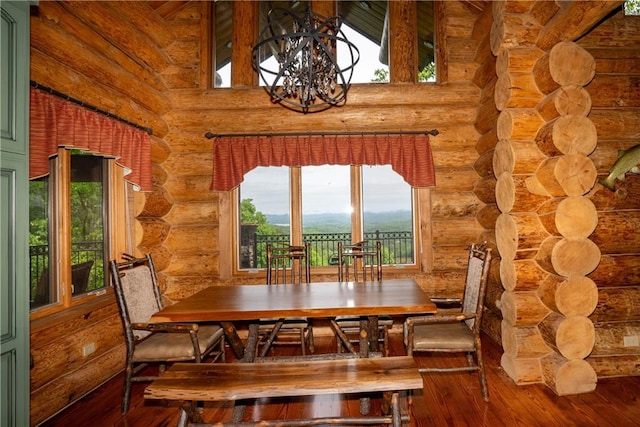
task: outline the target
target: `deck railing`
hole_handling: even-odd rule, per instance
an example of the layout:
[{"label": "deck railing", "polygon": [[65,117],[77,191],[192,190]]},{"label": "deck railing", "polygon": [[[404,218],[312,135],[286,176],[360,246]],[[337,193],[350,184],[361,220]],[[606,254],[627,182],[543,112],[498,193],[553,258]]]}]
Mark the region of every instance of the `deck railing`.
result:
[{"label": "deck railing", "polygon": [[[89,261],[93,261],[87,289],[88,292],[105,286],[104,261],[103,241],[87,241],[85,242],[75,242],[72,244],[71,259],[71,264],[74,265]],[[29,247],[30,255],[30,283],[33,296],[42,274],[48,274],[49,256],[48,245],[34,245]]]},{"label": "deck railing", "polygon": [[[384,265],[393,265],[410,264],[414,262],[413,241],[413,233],[409,231],[397,231],[393,232],[375,231],[365,233],[364,239],[371,242],[380,241],[382,248],[382,260]],[[352,243],[351,233],[305,233],[302,240],[310,244],[311,266],[331,266],[337,264],[338,242]],[[253,233],[243,238],[241,248],[241,268],[245,269],[266,268],[266,243],[289,243],[290,239],[288,234],[261,235]],[[98,241],[74,243],[72,247],[72,264],[77,264],[88,261],[94,261],[87,290],[99,289],[104,286],[104,270],[102,242]],[[35,245],[30,247],[30,264],[32,296],[40,278],[47,268],[49,261],[48,245]]]},{"label": "deck railing", "polygon": [[[364,233],[364,239],[371,242],[380,241],[382,246],[382,260],[385,265],[409,264],[414,262],[413,243],[413,233],[409,231],[398,231],[392,232],[377,231]],[[311,266],[329,266],[337,264],[338,242],[352,243],[351,233],[305,233],[302,240],[310,243],[310,250]],[[254,234],[243,243],[247,246],[240,252],[247,255],[241,262],[241,268],[264,268],[266,264],[266,243],[289,243],[290,239],[289,234],[265,235]]]}]

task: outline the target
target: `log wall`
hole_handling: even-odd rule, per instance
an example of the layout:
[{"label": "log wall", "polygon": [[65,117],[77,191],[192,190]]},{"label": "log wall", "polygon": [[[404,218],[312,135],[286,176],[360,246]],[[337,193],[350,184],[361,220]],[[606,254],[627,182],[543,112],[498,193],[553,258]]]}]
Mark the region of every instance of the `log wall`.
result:
[{"label": "log wall", "polygon": [[[30,78],[38,83],[134,122],[153,129],[152,142],[153,161],[157,164],[167,150],[163,139],[167,132],[167,124],[161,116],[171,110],[170,101],[166,94],[167,86],[163,77],[171,68],[165,48],[173,41],[173,29],[143,2],[56,2],[41,2],[33,11],[31,19],[31,57]],[[30,403],[31,425],[37,425],[123,370],[125,349],[121,322],[113,294],[109,292],[90,304],[84,304],[61,313],[36,319],[31,322],[31,352],[33,359],[30,380]],[[166,178],[154,164],[154,193],[146,196],[140,193],[134,195],[138,221],[148,221],[147,217],[162,217],[166,208],[154,194],[162,191],[160,184]],[[95,343],[95,352],[83,357],[82,347],[88,343]],[[138,246],[145,237],[138,233],[135,237]],[[152,203],[145,208],[147,197]],[[149,17],[139,22],[143,14]]]},{"label": "log wall", "polygon": [[481,94],[476,119],[474,125],[480,135],[475,147],[479,157],[474,164],[474,168],[480,177],[474,188],[474,194],[482,203],[476,214],[477,220],[485,230],[482,234],[482,239],[487,241],[492,248],[494,258],[490,272],[486,299],[485,314],[483,318],[483,330],[497,342],[502,342],[502,317],[500,300],[502,291],[502,285],[499,273],[500,259],[500,254],[496,247],[495,227],[498,216],[500,212],[496,202],[496,191],[497,183],[494,160],[498,142],[497,131],[497,120],[499,112],[496,106],[496,87],[498,79],[496,73],[496,57],[491,50],[491,28],[494,21],[493,8],[486,7],[477,21],[473,33],[479,44],[475,59],[479,65],[473,78],[474,83],[481,89]]},{"label": "log wall", "polygon": [[[635,272],[639,271],[640,255],[640,242],[636,239],[638,222],[634,219],[640,215],[640,176],[628,173],[625,180],[616,182],[615,192],[597,184],[588,197],[598,214],[598,223],[590,239],[598,245],[601,252],[601,262],[589,276],[597,286],[598,296],[594,310],[590,317],[595,326],[595,344],[592,352],[586,360],[600,378],[640,374],[640,347],[637,342],[640,338],[640,287]],[[640,51],[634,47],[640,42],[640,20],[637,16],[627,17],[617,13],[583,38],[578,41],[579,45],[595,59],[595,77],[585,88],[592,100],[592,119],[597,129],[597,147],[592,156],[599,178],[605,177],[618,156],[618,151],[639,144],[637,130],[640,126]]]},{"label": "log wall", "polygon": [[[594,2],[590,9],[581,2],[488,2],[483,12],[453,0],[435,3],[439,28],[438,57],[443,59],[437,74],[447,80],[436,85],[401,82],[352,86],[346,107],[302,116],[270,103],[262,88],[252,87],[252,74],[234,69],[231,88],[209,89],[207,37],[211,8],[210,2],[41,2],[32,18],[30,79],[152,129],[153,192],[136,196],[136,251],[153,253],[166,300],[179,300],[207,286],[230,282],[229,229],[226,225],[230,214],[229,197],[209,191],[213,142],[203,136],[207,132],[400,131],[438,128],[440,135],[432,138],[437,187],[421,194],[423,247],[430,248],[420,271],[409,273],[433,296],[462,293],[467,247],[471,240],[486,240],[497,249],[490,280],[485,331],[505,346],[501,365],[517,383],[545,382],[559,393],[588,391],[595,384],[590,374],[601,376],[637,374],[638,351],[620,345],[620,337],[637,334],[637,297],[630,288],[640,283],[634,243],[613,238],[635,224],[640,180],[632,176],[613,193],[596,187],[596,175],[604,175],[616,157],[616,150],[628,147],[638,127],[637,96],[627,95],[637,84],[638,57],[636,28],[616,15],[578,43],[562,44],[562,20],[579,13],[587,24],[591,8],[604,17],[603,5],[617,2]],[[32,323],[32,424],[38,424],[123,369],[123,339],[114,299]],[[578,61],[595,59],[596,75],[590,82],[579,81],[550,53],[578,51]],[[249,2],[238,2],[235,28],[249,28]],[[238,29],[233,44],[252,45],[252,35]],[[96,353],[82,358],[81,346],[90,339],[97,344]],[[570,341],[572,327],[593,338],[576,343]],[[589,236],[594,217],[604,218]],[[571,256],[576,250],[587,255],[576,260]],[[241,53],[233,61],[247,63]],[[566,130],[580,137],[565,138]]]},{"label": "log wall", "polygon": [[[471,31],[478,16],[459,2],[442,2],[437,5],[436,14],[444,32],[440,46],[443,55],[449,58],[445,68],[450,80],[444,85],[414,84],[408,76],[395,76],[389,84],[352,85],[347,105],[317,114],[302,115],[272,104],[261,88],[247,87],[244,78],[239,82],[232,77],[232,89],[212,89],[171,84],[168,94],[174,109],[164,116],[169,126],[168,140],[172,150],[161,166],[170,177],[165,186],[166,198],[173,201],[173,209],[187,210],[189,206],[215,206],[216,212],[209,216],[193,217],[178,215],[163,218],[170,226],[170,236],[177,235],[203,236],[207,243],[183,245],[180,238],[167,238],[146,246],[145,250],[170,255],[169,270],[165,270],[167,278],[167,295],[173,299],[180,299],[205,287],[233,280],[224,273],[231,270],[231,260],[223,249],[230,244],[226,196],[212,201],[216,194],[207,191],[210,182],[212,158],[212,142],[204,137],[205,132],[224,133],[297,132],[388,131],[437,128],[441,134],[431,139],[438,185],[430,194],[431,203],[423,204],[428,211],[421,216],[427,219],[421,226],[429,230],[429,235],[422,245],[434,253],[423,263],[432,267],[433,273],[409,272],[431,293],[461,295],[466,247],[482,233],[483,228],[474,217],[482,206],[474,193],[479,176],[473,167],[479,156],[473,147],[478,139],[474,118],[480,91],[471,80],[477,66],[474,61],[479,41]],[[188,39],[199,24],[200,11],[195,3],[167,20],[176,27],[176,39]],[[414,60],[411,49],[404,50],[401,43],[394,51],[395,62]],[[251,42],[243,32],[235,35],[241,44]],[[403,11],[410,3],[395,2],[396,11]],[[177,58],[187,58],[186,54],[176,51],[169,53]],[[251,2],[242,2],[237,8],[251,8]],[[250,276],[232,281],[256,282]],[[403,28],[407,25],[400,21],[389,23]],[[207,270],[196,264],[207,260]],[[252,16],[249,12],[238,12],[238,16]],[[185,67],[197,67],[196,63],[185,63]],[[245,22],[240,28],[251,26]],[[398,276],[409,274],[399,271]],[[330,280],[337,277],[321,277]]]},{"label": "log wall", "polygon": [[[627,129],[638,124],[638,110],[624,104],[638,68],[631,67],[634,55],[626,48],[616,52],[627,32],[637,32],[637,22],[618,13],[577,43],[572,41],[597,22],[597,9],[606,14],[617,6],[612,2],[595,6],[586,2],[550,3],[493,2],[494,21],[491,31],[491,48],[496,57],[495,105],[499,112],[497,123],[498,141],[494,157],[494,172],[496,176],[496,200],[500,213],[496,221],[496,239],[501,257],[500,276],[504,291],[501,296],[503,357],[501,363],[508,375],[518,383],[544,382],[559,395],[587,392],[595,388],[598,377],[639,373],[637,364],[629,363],[640,349],[628,347],[638,339],[633,326],[612,330],[605,322],[635,322],[640,315],[634,307],[637,289],[619,289],[620,280],[604,272],[618,272],[615,260],[606,260],[608,252],[622,255],[620,267],[628,263],[634,264],[639,250],[631,231],[635,211],[619,212],[622,206],[612,201],[614,194],[597,183],[597,179],[616,159],[608,154],[607,139],[615,140],[624,147],[634,145]],[[603,77],[596,73],[599,64],[586,46],[610,59],[602,61]],[[619,189],[618,198],[629,195],[628,189]],[[613,47],[614,52],[602,49],[603,44]],[[625,367],[615,368],[616,361]],[[606,156],[611,163],[600,160]]]},{"label": "log wall", "polygon": [[[207,25],[211,18],[211,2],[190,1],[186,2],[41,2],[32,19],[31,79],[139,124],[152,127],[153,192],[136,196],[135,246],[138,253],[152,252],[166,300],[179,300],[205,287],[231,281],[225,273],[230,268],[228,227],[223,223],[231,211],[227,198],[209,190],[212,162],[212,141],[204,137],[205,132],[280,132],[376,130],[386,132],[437,128],[441,134],[432,140],[438,186],[434,191],[421,190],[424,247],[434,249],[425,255],[422,271],[408,273],[435,295],[462,294],[467,246],[484,232],[475,217],[484,204],[477,199],[483,185],[478,174],[486,175],[486,166],[481,168],[475,148],[480,136],[475,119],[481,90],[472,80],[477,74],[476,52],[484,34],[472,33],[479,13],[458,2],[441,2],[436,5],[440,31],[439,55],[447,59],[438,71],[449,79],[440,85],[411,83],[408,77],[386,84],[353,85],[347,106],[317,114],[301,115],[272,104],[262,88],[252,87],[252,72],[242,69],[246,56],[234,53],[233,88],[209,89]],[[38,351],[32,375],[32,424],[38,424],[121,370],[124,365],[123,338],[114,299],[95,307],[84,307],[77,313],[33,323],[32,348]],[[251,2],[236,2],[234,45],[252,45],[255,37],[243,30],[251,27]],[[97,351],[87,358],[81,357],[81,346],[89,339],[97,343]],[[394,52],[396,62],[410,53]],[[234,282],[255,282],[255,278],[248,277]]]}]

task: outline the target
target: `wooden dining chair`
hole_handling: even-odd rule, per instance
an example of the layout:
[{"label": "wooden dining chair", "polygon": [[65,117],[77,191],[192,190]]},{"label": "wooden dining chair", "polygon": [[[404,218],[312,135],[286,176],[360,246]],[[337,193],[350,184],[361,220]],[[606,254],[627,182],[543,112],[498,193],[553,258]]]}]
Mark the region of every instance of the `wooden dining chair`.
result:
[{"label": "wooden dining chair", "polygon": [[[267,244],[267,285],[298,285],[304,283],[310,283],[310,262],[309,243],[307,242],[300,246],[285,244]],[[302,355],[305,355],[308,347],[310,352],[314,353],[313,328],[310,320],[306,318],[288,318],[284,319],[260,319],[259,336],[256,353],[263,357],[276,345],[300,345]]]},{"label": "wooden dining chair", "polygon": [[[340,282],[356,281],[382,281],[382,247],[380,241],[376,241],[371,248],[366,240],[353,244],[346,244],[338,241],[338,278]],[[360,327],[360,316],[338,316],[335,322],[351,343],[359,343]],[[393,318],[383,315],[378,318],[379,339],[384,354],[388,355],[389,331],[393,324]],[[336,335],[337,351],[342,352],[345,344]]]},{"label": "wooden dining chair", "polygon": [[412,317],[407,318],[405,324],[405,343],[408,355],[413,356],[415,352],[433,352],[453,354],[466,353],[467,365],[453,367],[449,364],[445,367],[436,367],[420,368],[420,372],[455,372],[466,371],[477,372],[479,377],[483,399],[488,402],[489,398],[481,347],[480,332],[484,308],[484,301],[492,255],[491,250],[485,244],[477,245],[470,246],[464,293],[462,299],[452,298],[443,298],[433,299],[437,307],[445,303],[448,307],[456,303],[461,307],[459,312],[444,311],[440,314]]},{"label": "wooden dining chair", "polygon": [[122,414],[126,413],[129,407],[132,382],[149,382],[157,378],[157,375],[151,375],[145,368],[150,365],[157,365],[159,373],[163,373],[168,363],[191,361],[198,363],[206,359],[225,361],[224,350],[225,341],[223,329],[217,325],[205,325],[174,323],[149,323],[151,316],[163,307],[152,257],[150,253],[141,259],[125,254],[121,263],[115,260],[109,261],[109,269],[123,326],[126,348],[125,375],[122,402]]}]

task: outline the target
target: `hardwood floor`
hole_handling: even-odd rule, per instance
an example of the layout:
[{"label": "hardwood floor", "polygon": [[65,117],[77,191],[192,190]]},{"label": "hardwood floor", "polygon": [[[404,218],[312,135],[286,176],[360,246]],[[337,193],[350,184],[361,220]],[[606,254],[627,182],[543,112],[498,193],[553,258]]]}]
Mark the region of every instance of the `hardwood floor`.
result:
[{"label": "hardwood floor", "polygon": [[[599,380],[594,393],[560,397],[544,385],[516,386],[500,367],[501,348],[485,336],[484,347],[490,396],[490,403],[482,401],[477,375],[468,374],[425,374],[425,387],[422,392],[415,394],[411,408],[411,426],[487,426],[566,427],[613,426],[617,427],[640,426],[640,376]],[[151,426],[175,426],[179,416],[178,408],[143,401],[144,384],[134,384],[130,411],[124,416],[119,412],[122,387],[122,376],[118,376],[91,394],[42,425],[67,427],[104,426],[146,427]],[[359,415],[359,402],[357,397],[330,395],[303,399],[263,399],[247,411],[246,419],[296,418],[305,416]],[[206,404],[202,417],[209,422],[231,420],[232,403]],[[390,355],[403,355],[402,334],[391,333]],[[332,337],[316,337],[316,351],[333,351],[335,345]],[[434,356],[418,355],[416,359],[420,365],[427,366],[437,360]],[[372,398],[372,410],[379,410],[379,401]]]}]

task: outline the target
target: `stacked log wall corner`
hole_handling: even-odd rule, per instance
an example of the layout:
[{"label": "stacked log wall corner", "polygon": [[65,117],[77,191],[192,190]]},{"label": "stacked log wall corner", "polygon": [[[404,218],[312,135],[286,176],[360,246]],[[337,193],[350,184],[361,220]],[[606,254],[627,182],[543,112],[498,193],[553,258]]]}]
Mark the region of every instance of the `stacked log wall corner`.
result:
[{"label": "stacked log wall corner", "polygon": [[[634,174],[627,174],[625,180],[616,182],[616,191],[611,191],[597,184],[587,197],[593,204],[599,219],[591,238],[601,250],[601,261],[589,277],[597,286],[597,304],[590,318],[595,323],[595,343],[593,351],[586,360],[600,378],[640,374],[640,347],[636,342],[640,336],[637,328],[640,321],[640,311],[638,307],[638,281],[635,273],[640,257],[640,243],[636,241],[637,227],[630,231],[629,224],[634,223],[640,211],[640,177]],[[576,43],[594,58],[596,71],[593,79],[585,88],[592,100],[592,111],[590,115],[597,129],[598,137],[597,149],[590,156],[594,160],[599,178],[606,176],[618,156],[618,152],[638,144],[637,131],[640,126],[637,91],[640,78],[640,51],[632,48],[640,39],[640,20],[635,16],[626,16],[620,10]]]}]

